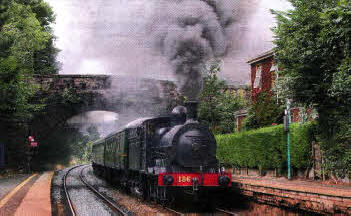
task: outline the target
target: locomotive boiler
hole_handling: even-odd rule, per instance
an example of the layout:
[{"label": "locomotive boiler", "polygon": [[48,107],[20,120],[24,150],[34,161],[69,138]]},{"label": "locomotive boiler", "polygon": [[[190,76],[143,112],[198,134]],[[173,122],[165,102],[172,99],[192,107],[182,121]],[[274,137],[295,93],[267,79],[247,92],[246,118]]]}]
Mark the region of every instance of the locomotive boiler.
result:
[{"label": "locomotive boiler", "polygon": [[211,131],[207,127],[201,126],[197,120],[197,102],[190,102],[183,106],[176,106],[169,117],[145,118],[134,121],[121,130],[95,142],[93,146],[93,158],[92,165],[95,173],[104,177],[111,182],[118,185],[127,191],[135,194],[141,196],[146,199],[151,199],[162,202],[176,201],[177,197],[187,194],[197,199],[207,197],[209,193],[224,189],[231,186],[231,175],[220,170],[218,166],[218,162],[216,158],[216,141]]}]

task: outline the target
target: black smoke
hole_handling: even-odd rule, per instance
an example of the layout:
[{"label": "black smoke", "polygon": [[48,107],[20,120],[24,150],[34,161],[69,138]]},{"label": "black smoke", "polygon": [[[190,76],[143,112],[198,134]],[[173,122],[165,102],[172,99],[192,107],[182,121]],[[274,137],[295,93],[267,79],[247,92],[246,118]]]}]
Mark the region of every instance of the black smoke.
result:
[{"label": "black smoke", "polygon": [[178,88],[180,92],[190,100],[196,100],[202,89],[202,71],[204,63],[213,58],[224,56],[227,52],[229,45],[227,34],[227,30],[234,21],[235,11],[234,9],[235,1],[225,0],[169,0],[160,4],[159,11],[164,11],[154,18],[152,25],[152,34],[155,41],[156,48],[166,57],[171,65],[178,83]]}]

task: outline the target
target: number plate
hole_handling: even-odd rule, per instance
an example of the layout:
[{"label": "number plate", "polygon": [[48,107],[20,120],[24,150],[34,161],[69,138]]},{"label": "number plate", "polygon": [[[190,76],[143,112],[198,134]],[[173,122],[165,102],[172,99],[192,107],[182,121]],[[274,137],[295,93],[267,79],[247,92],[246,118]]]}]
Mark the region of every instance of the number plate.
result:
[{"label": "number plate", "polygon": [[178,183],[191,183],[192,179],[191,176],[185,175],[179,175],[178,178]]}]

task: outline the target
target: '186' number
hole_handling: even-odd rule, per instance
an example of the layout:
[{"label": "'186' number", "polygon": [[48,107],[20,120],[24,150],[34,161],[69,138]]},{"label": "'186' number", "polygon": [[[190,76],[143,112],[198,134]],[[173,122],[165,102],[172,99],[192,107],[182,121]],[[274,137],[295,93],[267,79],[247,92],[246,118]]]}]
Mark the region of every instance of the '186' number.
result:
[{"label": "'186' number", "polygon": [[187,183],[185,182],[190,183],[191,181],[191,180],[190,176],[179,176],[178,178],[178,182],[181,183]]}]

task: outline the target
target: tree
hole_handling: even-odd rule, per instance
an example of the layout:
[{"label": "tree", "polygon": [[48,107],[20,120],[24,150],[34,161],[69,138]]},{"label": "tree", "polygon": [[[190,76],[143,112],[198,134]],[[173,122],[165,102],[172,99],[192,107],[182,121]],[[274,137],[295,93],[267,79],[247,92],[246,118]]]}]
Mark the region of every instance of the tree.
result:
[{"label": "tree", "polygon": [[72,146],[73,150],[73,155],[78,163],[86,163],[90,161],[91,159],[92,146],[94,142],[100,138],[100,134],[99,134],[96,126],[94,125],[90,125],[87,129],[87,135],[79,134],[79,135],[75,141]]},{"label": "tree", "polygon": [[1,51],[0,66],[0,80],[1,96],[0,107],[2,115],[9,115],[16,118],[26,118],[33,111],[38,108],[35,104],[28,103],[29,98],[35,93],[36,86],[28,83],[30,76],[33,72],[33,58],[34,52],[44,48],[45,44],[49,38],[49,34],[43,30],[34,14],[29,7],[13,2],[9,6],[7,11],[8,17],[1,29],[0,36],[1,46],[7,48]]},{"label": "tree", "polygon": [[58,50],[54,48],[53,43],[54,37],[50,25],[54,20],[53,12],[47,3],[42,0],[2,0],[0,3],[0,132],[0,140],[6,144],[6,149],[8,158],[18,165],[23,158],[25,139],[28,134],[28,128],[27,123],[32,119],[34,115],[45,106],[44,99],[34,97],[39,89],[38,85],[33,84],[32,79],[34,73],[43,74],[48,74],[57,73],[57,64],[55,58]]},{"label": "tree", "polygon": [[39,21],[45,32],[47,32],[50,34],[50,38],[46,43],[44,48],[40,50],[34,52],[34,73],[36,74],[47,75],[56,74],[58,73],[60,64],[57,62],[56,58],[59,51],[54,45],[54,42],[56,38],[53,33],[53,31],[50,25],[52,23],[56,20],[52,8],[48,4],[43,1],[23,1],[30,5],[33,11],[36,15],[36,17]]},{"label": "tree", "polygon": [[52,42],[54,38],[50,26],[54,19],[53,12],[49,6],[41,0],[22,1],[18,0],[6,0],[0,3],[0,9],[1,13],[0,20],[0,111],[0,119],[18,119],[21,121],[31,118],[32,114],[43,107],[42,101],[31,102],[32,97],[39,88],[30,82],[33,73],[57,73],[57,64],[55,58],[57,51],[53,46]]},{"label": "tree", "polygon": [[351,118],[351,93],[350,89],[351,71],[351,54],[350,50],[351,40],[351,33],[350,29],[351,23],[351,2],[347,0],[318,0],[312,1],[290,0],[295,9],[285,12],[272,11],[276,16],[278,23],[277,27],[274,29],[276,49],[275,48],[276,59],[282,70],[282,75],[289,78],[293,100],[300,103],[314,106],[319,114],[318,122],[322,143],[322,148],[326,152],[325,156],[328,171],[334,171],[341,177],[348,172],[350,173],[350,168],[335,162],[338,161],[351,161],[351,154],[347,154],[350,150],[350,136],[343,132],[345,128],[350,128],[350,121],[346,120]]},{"label": "tree", "polygon": [[231,93],[225,93],[226,84],[224,80],[220,80],[217,75],[220,70],[219,60],[215,60],[217,61],[212,62],[205,71],[203,90],[200,96],[199,101],[199,120],[204,124],[209,125],[213,132],[218,133],[229,133],[234,131],[236,121],[235,116],[235,112],[243,107],[245,103],[243,99],[238,95]]},{"label": "tree", "polygon": [[221,102],[219,105],[220,112],[219,133],[223,134],[230,133],[234,132],[236,127],[236,121],[235,112],[241,109],[246,105],[246,101],[239,95],[235,94],[231,92],[226,93],[224,92],[221,98]]},{"label": "tree", "polygon": [[219,105],[221,101],[222,94],[221,90],[225,89],[225,82],[219,79],[217,75],[220,70],[219,61],[216,61],[208,66],[205,71],[205,74],[203,82],[203,89],[200,95],[199,102],[199,120],[204,123],[209,125],[213,130],[218,126],[221,119],[221,114]]}]

